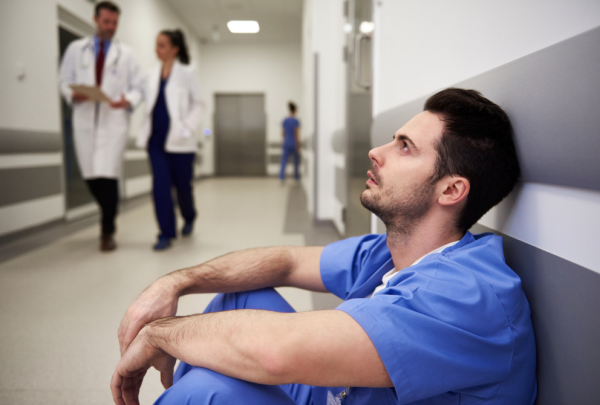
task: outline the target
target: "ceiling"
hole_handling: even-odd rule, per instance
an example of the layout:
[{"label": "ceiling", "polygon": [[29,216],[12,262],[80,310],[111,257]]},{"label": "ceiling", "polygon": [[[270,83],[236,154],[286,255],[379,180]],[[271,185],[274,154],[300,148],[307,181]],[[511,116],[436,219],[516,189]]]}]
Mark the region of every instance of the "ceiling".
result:
[{"label": "ceiling", "polygon": [[[203,44],[252,44],[297,43],[301,42],[302,18],[302,0],[164,0],[173,7],[182,19],[186,22]],[[226,25],[229,20],[257,20],[260,26],[260,32],[256,34],[231,34]],[[214,31],[218,32],[218,41],[214,41]]]}]

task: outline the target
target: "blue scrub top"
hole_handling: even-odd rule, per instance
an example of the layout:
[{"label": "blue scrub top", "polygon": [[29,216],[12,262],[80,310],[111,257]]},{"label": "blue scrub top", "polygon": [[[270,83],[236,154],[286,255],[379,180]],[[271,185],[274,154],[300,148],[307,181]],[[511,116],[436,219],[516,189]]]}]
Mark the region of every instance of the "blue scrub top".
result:
[{"label": "blue scrub top", "polygon": [[296,118],[292,117],[288,117],[283,121],[284,135],[284,140],[283,147],[287,149],[295,149],[296,145],[295,144],[295,129],[299,127],[299,122]]},{"label": "blue scrub top", "polygon": [[[342,240],[325,247],[320,259],[321,277],[327,289],[345,301],[337,309],[346,312],[358,322],[373,342],[394,384],[394,388],[352,388],[343,404],[381,403],[386,404],[534,404],[537,393],[536,370],[536,349],[529,305],[521,287],[521,279],[505,264],[501,237],[490,233],[475,235],[468,232],[459,242],[440,253],[427,255],[420,263],[401,270],[389,282],[386,288],[369,299],[365,299],[381,282],[383,276],[394,267],[385,235],[369,235]],[[337,395],[344,387],[313,387],[314,404],[326,403],[327,395]]]}]

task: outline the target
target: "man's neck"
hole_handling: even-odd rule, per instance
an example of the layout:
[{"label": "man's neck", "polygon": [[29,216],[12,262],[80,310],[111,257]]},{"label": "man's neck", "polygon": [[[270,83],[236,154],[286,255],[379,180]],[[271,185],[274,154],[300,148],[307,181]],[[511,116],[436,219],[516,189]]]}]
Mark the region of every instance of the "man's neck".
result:
[{"label": "man's neck", "polygon": [[387,244],[390,250],[395,268],[400,270],[410,266],[417,260],[434,250],[449,243],[460,240],[465,234],[451,227],[442,228],[431,219],[422,221],[418,224],[410,235],[399,235],[393,231],[388,231]]}]

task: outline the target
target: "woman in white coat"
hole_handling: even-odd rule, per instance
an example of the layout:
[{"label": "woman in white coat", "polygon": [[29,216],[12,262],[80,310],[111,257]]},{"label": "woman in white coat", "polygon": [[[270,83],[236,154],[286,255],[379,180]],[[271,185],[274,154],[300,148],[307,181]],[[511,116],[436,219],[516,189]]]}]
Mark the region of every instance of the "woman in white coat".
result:
[{"label": "woman in white coat", "polygon": [[179,30],[171,31],[160,31],[157,38],[156,53],[162,64],[148,73],[144,86],[146,105],[144,119],[137,141],[137,146],[148,150],[153,174],[153,193],[156,215],[160,229],[158,240],[154,246],[154,250],[163,250],[171,247],[171,240],[176,237],[176,225],[174,205],[171,191],[174,185],[177,191],[177,199],[185,224],[182,230],[182,235],[187,236],[191,234],[196,216],[192,188],[193,166],[197,144],[194,132],[201,116],[203,106],[199,85],[193,71],[187,65],[190,60],[183,33]]}]

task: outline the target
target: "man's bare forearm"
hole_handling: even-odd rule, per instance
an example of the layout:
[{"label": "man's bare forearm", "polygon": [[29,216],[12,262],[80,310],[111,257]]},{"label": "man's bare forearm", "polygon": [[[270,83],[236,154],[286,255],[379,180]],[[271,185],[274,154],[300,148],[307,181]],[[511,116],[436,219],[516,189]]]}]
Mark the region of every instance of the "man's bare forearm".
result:
[{"label": "man's bare forearm", "polygon": [[247,250],[225,255],[200,265],[173,272],[159,279],[151,285],[129,306],[119,328],[118,337],[122,354],[141,329],[147,324],[160,318],[173,316],[177,313],[178,298],[183,295],[195,293],[233,292],[246,291],[268,287],[292,286],[314,291],[326,291],[320,275],[320,257],[323,247],[273,247]]},{"label": "man's bare forearm", "polygon": [[371,341],[359,325],[348,315],[340,311],[321,311],[291,314],[257,310],[238,310],[181,317],[162,318],[146,326],[138,336],[157,349],[192,365],[207,368],[232,377],[262,384],[276,385],[290,383],[300,383],[314,385],[339,386],[357,385],[378,387],[391,386],[389,377]]},{"label": "man's bare forearm", "polygon": [[267,287],[294,286],[316,291],[326,291],[320,278],[319,269],[319,260],[322,247],[270,247],[268,248],[250,249],[228,254],[199,265],[173,272],[164,277],[177,296],[196,293],[235,292],[253,290]]}]

